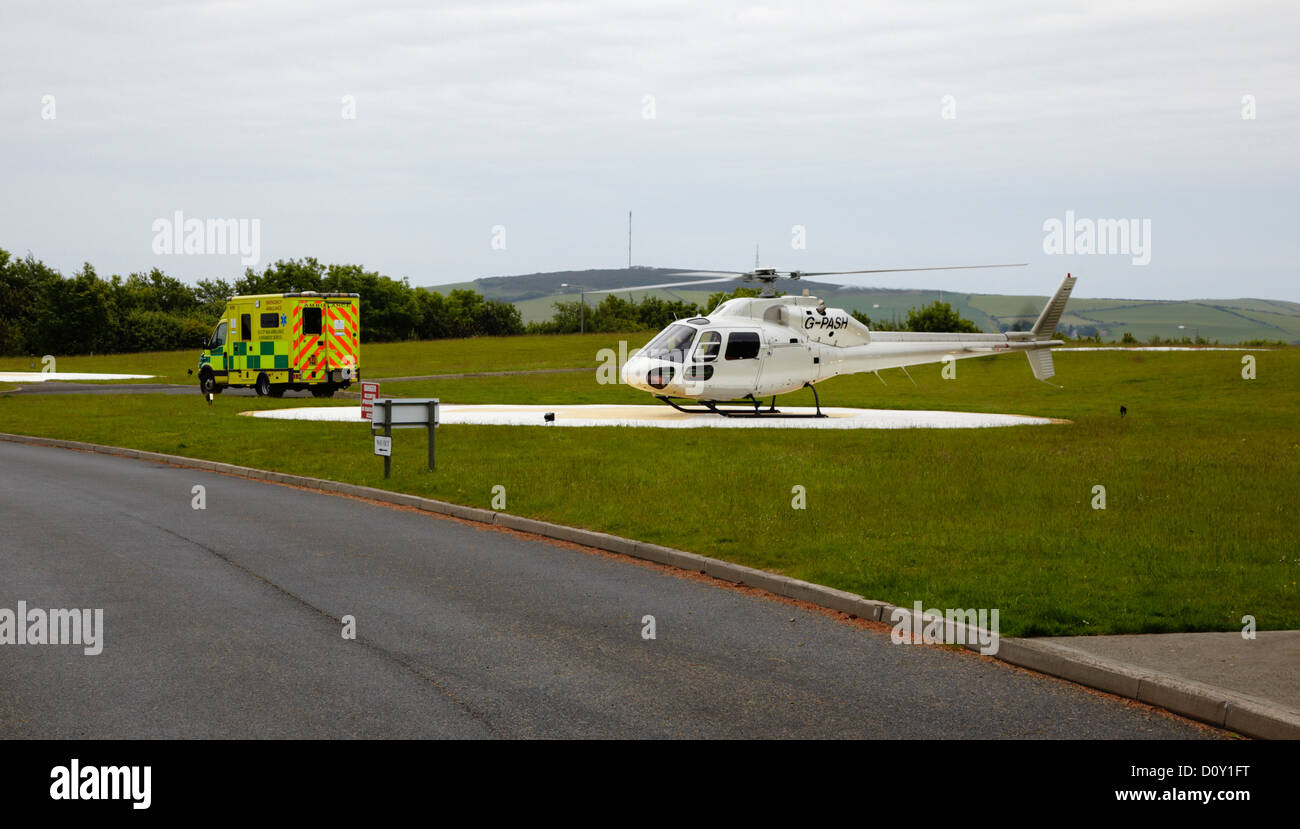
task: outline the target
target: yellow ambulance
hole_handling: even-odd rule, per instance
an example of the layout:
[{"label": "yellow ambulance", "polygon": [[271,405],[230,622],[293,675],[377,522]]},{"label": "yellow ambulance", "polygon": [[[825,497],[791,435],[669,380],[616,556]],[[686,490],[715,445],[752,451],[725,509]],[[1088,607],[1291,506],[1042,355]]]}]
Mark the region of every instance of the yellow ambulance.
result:
[{"label": "yellow ambulance", "polygon": [[286,390],[310,390],[316,397],[328,397],[360,378],[359,353],[359,293],[294,292],[230,297],[224,312],[199,359],[198,370],[200,392],[218,394],[228,387],[253,387],[259,396],[281,397]]}]

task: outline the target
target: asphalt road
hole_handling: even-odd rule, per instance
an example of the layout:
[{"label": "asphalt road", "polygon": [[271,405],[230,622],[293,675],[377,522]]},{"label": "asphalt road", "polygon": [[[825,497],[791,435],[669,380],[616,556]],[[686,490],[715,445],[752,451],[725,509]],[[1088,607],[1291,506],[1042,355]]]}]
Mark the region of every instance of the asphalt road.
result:
[{"label": "asphalt road", "polygon": [[[75,646],[0,644],[0,737],[68,738],[237,737],[506,737],[1196,738],[1215,735],[1200,726],[964,653],[891,643],[889,636],[776,600],[593,552],[407,510],[160,464],[0,442],[0,608],[103,608],[103,652],[91,657]],[[206,510],[192,509],[193,486],[206,487]],[[343,639],[341,619],[355,616],[357,639]],[[642,638],[643,616],[655,616],[656,639]]]}]

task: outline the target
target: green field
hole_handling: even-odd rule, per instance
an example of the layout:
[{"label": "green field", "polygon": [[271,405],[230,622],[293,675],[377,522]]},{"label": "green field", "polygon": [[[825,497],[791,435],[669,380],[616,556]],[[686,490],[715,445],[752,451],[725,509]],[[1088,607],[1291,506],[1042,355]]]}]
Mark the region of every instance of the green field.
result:
[{"label": "green field", "polygon": [[[360,363],[365,377],[375,378],[457,373],[524,370],[594,366],[597,350],[611,343],[611,335],[576,334],[518,337],[490,337],[423,342],[375,343],[362,344]],[[155,375],[153,380],[103,381],[134,383],[198,383],[186,370],[196,368],[200,350],[155,352],[86,356],[58,356],[56,366],[59,372],[116,373]],[[0,357],[0,371],[41,371],[42,363],[39,358],[19,357]],[[640,345],[649,340],[651,332],[640,335],[621,335]]]},{"label": "green field", "polygon": [[[423,436],[399,432],[392,480],[386,482],[362,425],[252,420],[238,411],[339,402],[218,397],[210,408],[199,396],[0,396],[0,430],[109,443],[355,482],[488,508],[493,485],[505,485],[512,513],[610,532],[748,564],[904,605],[999,608],[1005,635],[1040,635],[1240,629],[1242,615],[1255,615],[1261,629],[1300,628],[1300,557],[1294,539],[1300,477],[1300,348],[1257,352],[1258,379],[1242,380],[1239,352],[1057,352],[1058,389],[1035,381],[1019,355],[961,361],[956,380],[941,380],[938,365],[912,370],[916,387],[899,371],[835,379],[819,385],[824,405],[1010,412],[1068,418],[1073,424],[973,430],[689,430],[447,426],[439,429],[438,471],[422,471]],[[591,336],[407,343],[386,356],[397,374],[594,364],[594,350],[617,340]],[[550,403],[649,402],[649,396],[620,386],[598,386],[593,372],[385,384],[384,393],[439,396],[444,402]],[[791,509],[792,486],[807,490],[807,510]],[[1090,508],[1096,485],[1106,487],[1106,510]],[[133,371],[135,357],[123,357],[113,370]],[[787,403],[812,402],[793,394]]]}]

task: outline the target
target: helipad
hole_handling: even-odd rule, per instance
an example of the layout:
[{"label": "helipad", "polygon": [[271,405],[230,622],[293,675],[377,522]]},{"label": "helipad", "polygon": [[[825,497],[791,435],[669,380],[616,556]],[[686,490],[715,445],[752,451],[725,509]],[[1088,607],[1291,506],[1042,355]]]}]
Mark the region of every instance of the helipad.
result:
[{"label": "helipad", "polygon": [[93,373],[53,372],[0,372],[0,382],[36,382],[59,381],[85,381],[139,379],[150,379],[153,375]]},{"label": "helipad", "polygon": [[[442,404],[439,410],[442,424],[546,426],[545,414],[554,413],[553,426],[618,426],[676,428],[804,428],[843,429],[978,428],[1065,423],[1069,421],[1023,415],[935,411],[882,410],[847,408],[822,408],[825,418],[740,418],[687,414],[660,405],[466,405]],[[261,418],[363,423],[360,407],[316,406],[244,412],[240,414]],[[814,408],[780,407],[786,413],[811,414]]]}]

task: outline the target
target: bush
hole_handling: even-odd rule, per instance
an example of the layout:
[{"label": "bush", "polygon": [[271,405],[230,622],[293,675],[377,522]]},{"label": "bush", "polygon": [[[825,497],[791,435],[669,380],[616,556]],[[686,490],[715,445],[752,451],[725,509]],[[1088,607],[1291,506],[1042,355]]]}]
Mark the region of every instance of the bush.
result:
[{"label": "bush", "polygon": [[914,308],[909,310],[906,324],[907,330],[915,332],[948,333],[980,333],[981,329],[971,321],[962,317],[946,302],[936,301],[919,309]]},{"label": "bush", "polygon": [[167,351],[197,346],[196,340],[192,339],[187,343],[184,336],[185,320],[177,315],[162,311],[148,310],[136,310],[129,313],[123,321],[118,341],[122,351]]}]

